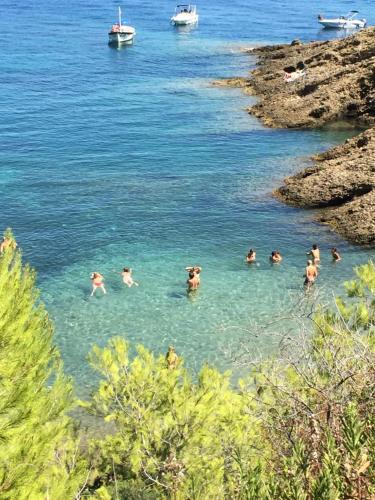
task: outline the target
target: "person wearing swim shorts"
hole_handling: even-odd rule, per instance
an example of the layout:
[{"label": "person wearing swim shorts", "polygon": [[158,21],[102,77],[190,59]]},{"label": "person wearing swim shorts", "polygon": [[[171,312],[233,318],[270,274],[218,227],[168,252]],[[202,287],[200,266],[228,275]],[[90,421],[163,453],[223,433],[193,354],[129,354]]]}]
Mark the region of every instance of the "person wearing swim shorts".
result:
[{"label": "person wearing swim shorts", "polygon": [[95,292],[99,287],[105,295],[106,293],[106,291],[104,285],[104,280],[103,276],[99,273],[97,272],[93,272],[90,277],[92,281],[92,291],[91,296],[93,296]]},{"label": "person wearing swim shorts", "polygon": [[305,270],[305,279],[304,283],[307,287],[308,288],[312,285],[313,285],[318,275],[317,267],[316,266],[311,259],[307,261],[307,266]]}]

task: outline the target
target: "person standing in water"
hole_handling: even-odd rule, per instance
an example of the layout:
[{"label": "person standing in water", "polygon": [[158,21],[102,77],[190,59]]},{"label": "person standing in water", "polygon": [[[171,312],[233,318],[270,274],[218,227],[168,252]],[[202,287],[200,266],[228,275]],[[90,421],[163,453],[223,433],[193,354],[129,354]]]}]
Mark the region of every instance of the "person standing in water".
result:
[{"label": "person standing in water", "polygon": [[92,281],[92,291],[91,296],[93,296],[95,292],[99,287],[105,295],[106,293],[106,291],[104,285],[104,278],[101,274],[97,272],[93,272],[90,277]]},{"label": "person standing in water", "polygon": [[136,281],[133,280],[132,275],[132,269],[128,268],[123,268],[123,270],[121,274],[122,275],[123,283],[129,287],[129,288],[134,285],[136,286],[140,286],[139,285]]},{"label": "person standing in water", "polygon": [[317,244],[313,244],[312,247],[312,249],[306,254],[311,256],[314,265],[318,265],[320,262],[320,251]]},{"label": "person standing in water", "polygon": [[256,251],[251,248],[248,253],[246,257],[246,262],[248,263],[252,263],[256,261]]},{"label": "person standing in water", "polygon": [[272,251],[270,258],[270,261],[273,263],[278,263],[282,261],[282,257],[279,251],[277,249],[276,251]]},{"label": "person standing in water", "polygon": [[166,357],[165,357],[168,369],[176,369],[179,363],[179,358],[175,351],[175,348],[171,345],[170,345],[166,354]]},{"label": "person standing in water", "polygon": [[307,287],[308,288],[312,285],[313,285],[318,275],[318,273],[317,268],[315,264],[313,264],[312,260],[308,260],[307,262],[307,266],[305,270],[305,279],[304,283]]},{"label": "person standing in water", "polygon": [[200,275],[202,268],[198,266],[188,266],[190,267],[186,267],[185,270],[190,273],[193,272],[196,278],[196,280],[198,284],[199,287],[200,283]]},{"label": "person standing in water", "polygon": [[331,250],[331,254],[334,261],[336,262],[341,260],[341,258],[340,254],[337,249],[338,248],[332,248]]},{"label": "person standing in water", "polygon": [[194,271],[190,271],[189,273],[189,277],[187,281],[188,288],[188,292],[190,292],[194,290],[197,290],[200,285],[200,281],[199,274],[197,277],[197,275]]}]

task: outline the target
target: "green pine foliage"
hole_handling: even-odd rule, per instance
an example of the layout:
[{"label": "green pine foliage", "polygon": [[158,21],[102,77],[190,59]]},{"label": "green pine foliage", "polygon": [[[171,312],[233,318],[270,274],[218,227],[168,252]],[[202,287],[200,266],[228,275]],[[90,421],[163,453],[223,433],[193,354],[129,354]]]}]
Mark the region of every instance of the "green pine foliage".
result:
[{"label": "green pine foliage", "polygon": [[374,425],[375,383],[374,316],[375,266],[371,263],[356,269],[357,279],[346,284],[349,300],[338,298],[333,310],[321,310],[314,318],[315,330],[310,338],[303,338],[287,358],[266,361],[241,382],[237,391],[230,386],[228,377],[207,366],[202,369],[197,381],[192,380],[182,364],[170,371],[163,357],[157,358],[143,347],[138,347],[137,356],[130,361],[128,344],[121,338],[113,339],[105,349],[94,348],[90,358],[91,363],[103,378],[91,402],[85,403],[87,409],[108,423],[108,436],[91,442],[91,458],[95,463],[99,489],[93,493],[94,498],[194,499],[309,500],[367,499],[375,497],[375,429]]},{"label": "green pine foliage", "polygon": [[234,388],[228,372],[223,374],[206,365],[194,379],[180,359],[178,363],[168,363],[164,356],[156,356],[142,346],[138,346],[136,356],[129,356],[129,344],[123,338],[113,338],[105,348],[94,347],[89,359],[101,380],[91,399],[80,404],[98,420],[84,447],[80,446],[68,413],[74,404],[72,382],[64,376],[59,355],[53,344],[53,329],[35,288],[35,273],[27,266],[23,266],[10,231],[6,234],[10,242],[0,256],[0,499],[20,499],[165,500],[221,500],[334,500],[375,498],[375,265],[371,262],[356,269],[356,279],[346,284],[347,298],[337,298],[333,308],[320,310],[313,318],[313,333],[300,332],[289,349],[253,368]]},{"label": "green pine foliage", "polygon": [[[84,483],[86,472],[85,463],[79,458],[77,444],[73,438],[71,420],[66,413],[72,406],[73,401],[71,381],[64,377],[59,356],[52,343],[53,328],[46,313],[40,302],[35,284],[35,273],[27,266],[22,265],[20,253],[12,243],[0,256],[0,499],[61,499],[74,498]],[[14,242],[12,233],[8,229],[6,236]]]},{"label": "green pine foliage", "polygon": [[[186,369],[181,365],[174,369],[169,369],[164,357],[155,358],[151,352],[140,346],[136,357],[131,361],[128,354],[129,346],[122,338],[114,338],[105,349],[94,348],[91,358],[92,366],[102,374],[103,379],[88,408],[97,415],[102,415],[105,421],[113,424],[112,432],[105,439],[92,442],[93,454],[97,456],[99,469],[105,474],[105,483],[114,485],[110,490],[113,495],[116,491],[123,498],[154,498],[222,498],[226,494],[239,498],[248,473],[248,462],[257,455],[255,444],[258,448],[262,445],[258,438],[258,423],[250,413],[244,399],[230,388],[228,374],[222,374],[207,366],[202,369],[196,382],[192,381]],[[259,484],[253,488],[262,488]]]}]

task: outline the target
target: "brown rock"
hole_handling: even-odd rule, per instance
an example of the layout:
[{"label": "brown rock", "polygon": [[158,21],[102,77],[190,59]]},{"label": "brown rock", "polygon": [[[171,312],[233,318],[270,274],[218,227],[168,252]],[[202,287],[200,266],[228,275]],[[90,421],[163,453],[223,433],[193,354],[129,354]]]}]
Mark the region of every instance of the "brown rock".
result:
[{"label": "brown rock", "polygon": [[[372,128],[336,147],[322,154],[315,156],[316,164],[293,176],[286,178],[283,185],[275,191],[275,196],[286,203],[302,207],[327,208],[319,215],[319,220],[329,224],[342,235],[355,242],[364,244],[375,244],[375,128]],[[329,207],[337,207],[333,209],[326,209]]]}]

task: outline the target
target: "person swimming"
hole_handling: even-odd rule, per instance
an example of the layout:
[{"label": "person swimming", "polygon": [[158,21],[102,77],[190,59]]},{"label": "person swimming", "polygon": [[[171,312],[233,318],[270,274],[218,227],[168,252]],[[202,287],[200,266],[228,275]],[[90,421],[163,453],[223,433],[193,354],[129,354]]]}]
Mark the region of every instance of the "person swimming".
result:
[{"label": "person swimming", "polygon": [[270,258],[270,261],[273,263],[278,263],[282,261],[282,257],[279,251],[277,249],[276,251],[272,251]]},{"label": "person swimming", "polygon": [[320,262],[320,251],[317,244],[313,244],[312,247],[312,248],[308,253],[307,251],[307,255],[309,255],[313,258],[312,259],[314,265],[318,265]]},{"label": "person swimming", "polygon": [[250,248],[248,253],[246,257],[246,262],[248,263],[252,263],[256,261],[256,251],[251,248]]},{"label": "person swimming", "polygon": [[138,282],[134,281],[132,277],[132,269],[128,268],[123,268],[123,270],[121,274],[122,275],[123,283],[129,287],[129,288],[133,286],[133,285],[138,286],[139,286]]},{"label": "person swimming", "polygon": [[103,292],[105,294],[107,293],[104,286],[104,280],[103,276],[99,273],[97,272],[93,272],[90,277],[90,278],[92,281],[92,291],[91,296],[93,296],[95,292],[99,287]]},{"label": "person swimming", "polygon": [[336,262],[341,260],[341,256],[337,249],[337,247],[336,249],[335,247],[331,249],[331,254],[334,261]]},{"label": "person swimming", "polygon": [[317,267],[316,266],[311,259],[307,261],[307,266],[305,270],[305,278],[304,285],[305,285],[309,288],[315,281],[318,275]]},{"label": "person swimming", "polygon": [[189,277],[187,281],[188,288],[188,292],[195,290],[197,290],[200,285],[200,281],[199,274],[197,277],[197,275],[194,271],[190,271],[189,273]]},{"label": "person swimming", "polygon": [[189,266],[185,268],[186,271],[190,273],[193,272],[196,278],[199,287],[200,283],[200,275],[202,268],[198,266]]}]

